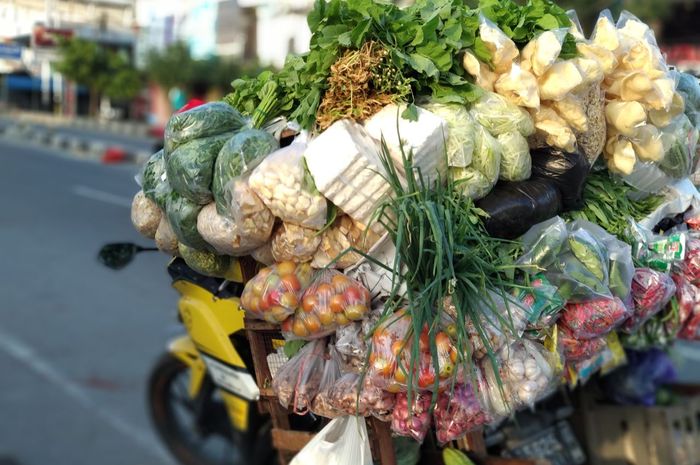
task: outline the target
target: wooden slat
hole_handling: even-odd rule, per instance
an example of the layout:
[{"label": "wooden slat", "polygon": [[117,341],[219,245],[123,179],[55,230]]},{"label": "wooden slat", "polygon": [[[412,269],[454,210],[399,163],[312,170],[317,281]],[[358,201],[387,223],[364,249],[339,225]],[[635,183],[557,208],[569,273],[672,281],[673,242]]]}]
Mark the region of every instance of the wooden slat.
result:
[{"label": "wooden slat", "polygon": [[273,445],[276,449],[281,450],[295,452],[300,451],[314,436],[312,433],[274,428],[273,428],[271,432]]},{"label": "wooden slat", "polygon": [[396,465],[396,460],[389,423],[381,421],[374,417],[370,417],[368,421],[370,422],[371,440],[374,444],[375,454],[379,455],[372,457],[382,465]]},{"label": "wooden slat", "polygon": [[261,331],[280,332],[280,326],[272,324],[268,322],[262,320],[250,319],[246,318],[244,322],[244,327],[248,330]]}]

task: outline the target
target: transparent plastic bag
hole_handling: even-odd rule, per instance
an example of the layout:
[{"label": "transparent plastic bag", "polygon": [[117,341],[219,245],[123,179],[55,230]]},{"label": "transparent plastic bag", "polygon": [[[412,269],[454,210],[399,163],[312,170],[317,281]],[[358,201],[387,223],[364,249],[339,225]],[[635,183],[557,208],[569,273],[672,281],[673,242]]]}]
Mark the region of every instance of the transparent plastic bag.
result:
[{"label": "transparent plastic bag", "polygon": [[306,145],[303,137],[299,137],[291,145],[280,149],[272,153],[256,167],[249,179],[249,185],[271,211],[276,216],[286,222],[318,230],[324,226],[326,221],[327,207],[326,199],[319,193],[314,184],[313,179],[307,171],[304,165],[303,155]]},{"label": "transparent plastic bag", "polygon": [[291,262],[282,262],[275,265],[261,269],[254,278],[247,282],[241,297],[241,306],[251,317],[267,321],[271,323],[281,323],[294,313],[299,306],[303,292],[311,281],[312,270],[308,264],[298,264]]},{"label": "transparent plastic bag", "polygon": [[551,284],[544,274],[537,274],[530,279],[528,284],[532,287],[532,290],[516,289],[513,292],[514,298],[528,309],[528,329],[544,329],[552,326],[558,320],[560,312],[564,308],[565,302],[563,298],[559,295],[557,287]]},{"label": "transparent plastic bag", "polygon": [[563,313],[561,314],[559,322],[570,330],[572,335],[578,339],[589,339],[603,336],[616,328],[632,314],[631,310],[617,297],[603,297],[578,303],[568,303]]},{"label": "transparent plastic bag", "polygon": [[264,241],[256,240],[245,236],[236,222],[222,215],[218,214],[215,203],[213,202],[202,208],[198,215],[197,222],[197,230],[207,243],[213,247],[218,253],[226,255],[237,256],[245,255],[262,245]]},{"label": "transparent plastic bag", "polygon": [[508,72],[501,75],[494,84],[495,91],[511,103],[520,107],[533,108],[540,108],[540,100],[537,77],[528,70],[520,67],[518,63],[513,63],[511,68]]},{"label": "transparent plastic bag", "polygon": [[686,250],[685,257],[680,266],[681,271],[684,278],[693,284],[696,285],[700,283],[700,239],[690,238],[686,241]]},{"label": "transparent plastic bag", "polygon": [[237,221],[240,208],[240,202],[237,198],[235,187],[243,176],[247,185],[247,176],[269,154],[279,148],[277,140],[266,131],[255,129],[249,129],[237,133],[225,143],[217,155],[216,160],[212,185],[212,191],[216,204],[218,213]]},{"label": "transparent plastic bag", "polygon": [[335,332],[337,327],[346,325],[353,321],[358,321],[364,318],[369,311],[371,303],[369,291],[358,282],[335,270],[325,270],[318,273],[313,280],[305,290],[301,299],[301,309],[296,312],[292,328],[294,336],[305,339],[314,339]]},{"label": "transparent plastic bag", "polygon": [[272,257],[271,243],[267,242],[250,253],[251,257],[259,263],[268,266],[272,266],[275,262],[273,255]]},{"label": "transparent plastic bag", "polygon": [[628,175],[622,176],[624,182],[642,193],[649,193],[654,194],[659,192],[665,188],[673,182],[671,178],[662,171],[656,163],[648,162],[642,162],[638,160],[635,164],[632,172]]},{"label": "transparent plastic bag", "polygon": [[145,196],[144,191],[140,191],[134,196],[131,207],[131,220],[133,225],[138,232],[147,238],[154,239],[159,225],[163,216],[161,211],[155,202]]},{"label": "transparent plastic bag", "polygon": [[198,232],[197,227],[197,219],[202,206],[195,203],[180,195],[175,192],[171,192],[168,197],[166,204],[166,216],[170,224],[173,231],[177,237],[179,242],[189,247],[200,250],[210,250],[211,248]]},{"label": "transparent plastic bag", "polygon": [[445,331],[438,331],[435,335],[438,367],[436,371],[431,354],[429,342],[430,336],[426,325],[419,336],[419,360],[411,360],[412,346],[416,339],[413,332],[411,318],[402,310],[386,318],[373,332],[367,376],[375,386],[392,392],[405,391],[409,380],[409,375],[414,367],[412,381],[417,390],[434,390],[437,382],[438,387],[448,385],[458,374],[458,354],[454,345]]},{"label": "transparent plastic bag", "polygon": [[373,245],[379,241],[380,237],[371,229],[367,229],[362,227],[348,216],[343,215],[321,234],[321,240],[312,260],[312,265],[315,269],[328,267],[342,269],[349,268],[363,259],[362,255],[350,249],[355,249],[362,252],[367,253]]},{"label": "transparent plastic bag", "polygon": [[154,237],[157,248],[164,253],[175,256],[179,255],[177,238],[164,214],[160,221]]},{"label": "transparent plastic bag", "polygon": [[272,387],[281,405],[286,408],[290,408],[295,413],[302,415],[306,414],[311,407],[313,398],[318,394],[324,372],[324,355],[326,344],[326,340],[319,340],[308,344],[301,348],[298,353],[279,369],[272,383]]},{"label": "transparent plastic bag", "polygon": [[566,326],[558,325],[558,342],[564,357],[567,362],[575,362],[587,360],[602,352],[606,346],[606,341],[604,336],[587,339],[577,339]]},{"label": "transparent plastic bag", "polygon": [[561,217],[558,216],[533,226],[526,234],[522,236],[523,248],[527,252],[518,259],[517,264],[526,269],[532,269],[536,270],[535,272],[547,270],[550,266],[554,264],[560,252],[565,245],[568,234],[566,224]]},{"label": "transparent plastic bag", "polygon": [[232,213],[229,217],[235,222],[241,235],[251,241],[264,242],[268,241],[272,233],[275,222],[275,217],[248,185],[248,176],[246,175],[232,180],[227,187],[227,192],[229,192],[233,203],[235,207]]},{"label": "transparent plastic bag", "polygon": [[522,181],[530,178],[531,174],[532,164],[528,142],[526,138],[517,132],[500,134],[497,139],[502,148],[499,179],[507,181]]},{"label": "transparent plastic bag", "polygon": [[434,104],[425,105],[424,108],[442,118],[447,122],[448,128],[446,146],[448,166],[452,167],[463,168],[467,167],[471,164],[474,151],[474,137],[476,123],[465,106],[454,104]]},{"label": "transparent plastic bag", "polygon": [[332,345],[329,350],[329,354],[328,358],[325,362],[319,388],[318,393],[313,399],[310,410],[316,415],[332,419],[341,415],[334,407],[331,395],[331,391],[335,384],[341,376],[340,366],[338,360],[338,355]]},{"label": "transparent plastic bag", "polygon": [[632,285],[632,295],[634,302],[634,313],[623,323],[622,328],[625,332],[632,333],[638,330],[645,322],[658,313],[667,305],[671,298],[675,295],[676,287],[674,282],[669,275],[647,268],[636,268]]},{"label": "transparent plastic bag", "polygon": [[335,334],[335,346],[343,362],[343,367],[344,371],[358,373],[364,368],[366,360],[367,348],[362,328],[363,324],[359,322],[355,322],[347,325],[338,327]]},{"label": "transparent plastic bag", "polygon": [[144,165],[137,179],[146,197],[156,202],[156,188],[165,176],[165,168],[164,151],[160,150],[152,155]]},{"label": "transparent plastic bag", "polygon": [[396,404],[393,411],[391,425],[392,432],[400,436],[404,436],[411,437],[418,442],[423,442],[431,426],[431,419],[430,410],[432,393],[414,392],[411,405],[409,404],[407,394],[399,392],[396,396]]},{"label": "transparent plastic bag", "polygon": [[373,465],[372,456],[366,425],[363,418],[348,416],[334,419],[312,438],[310,442],[293,458],[289,465],[306,465],[313,464],[336,465]]},{"label": "transparent plastic bag", "polygon": [[556,364],[552,354],[545,349],[541,344],[524,339],[513,344],[504,346],[496,355],[500,379],[502,383],[502,391],[499,386],[491,359],[484,359],[481,363],[482,376],[479,392],[487,409],[498,416],[506,416],[519,408],[531,406],[537,401],[550,394],[557,384],[558,374],[555,368]]},{"label": "transparent plastic bag", "polygon": [[470,384],[458,384],[452,390],[446,389],[439,394],[433,417],[437,440],[440,445],[462,438],[467,433],[492,422],[492,418],[483,408],[474,390]]},{"label": "transparent plastic bag", "polygon": [[591,43],[594,45],[599,46],[614,53],[620,48],[620,40],[618,31],[612,15],[610,11],[606,9],[601,12],[596,23],[593,31],[591,35]]},{"label": "transparent plastic bag", "polygon": [[275,231],[272,236],[271,245],[271,251],[275,261],[292,261],[301,263],[311,261],[321,242],[321,237],[316,230],[300,226],[290,223],[282,223]]},{"label": "transparent plastic bag", "polygon": [[526,138],[534,133],[534,123],[527,111],[509,102],[499,95],[491,92],[485,92],[483,96],[476,102],[472,106],[470,113],[479,124],[486,128],[489,133],[495,136],[511,132],[518,132]]},{"label": "transparent plastic bag", "polygon": [[568,31],[565,29],[557,29],[542,32],[528,43],[523,49],[521,53],[521,66],[531,72],[538,77],[544,75],[549,68],[554,64],[561,54],[561,49]]},{"label": "transparent plastic bag", "polygon": [[330,396],[334,408],[338,411],[348,415],[369,416],[374,416],[383,421],[389,421],[392,412],[394,408],[396,398],[394,394],[382,390],[372,385],[367,378],[359,374],[351,373],[345,373],[338,380],[332,388]]},{"label": "transparent plastic bag", "polygon": [[173,114],[166,125],[164,137],[165,145],[165,152],[169,153],[189,141],[228,132],[236,131],[248,124],[248,119],[244,117],[234,108],[223,102],[210,102],[183,112]]},{"label": "transparent plastic bag", "polygon": [[187,265],[195,271],[206,276],[210,276],[222,278],[227,274],[230,268],[230,258],[226,256],[221,256],[209,251],[194,249],[179,242],[178,247],[179,254]]},{"label": "transparent plastic bag", "polygon": [[692,168],[693,160],[695,156],[698,139],[698,129],[694,127],[686,115],[683,114],[677,118],[668,126],[662,129],[662,138],[663,144],[666,149],[664,157],[659,163],[659,167],[665,174],[674,179],[680,179],[689,175]]},{"label": "transparent plastic bag", "polygon": [[501,74],[509,71],[515,60],[519,55],[518,49],[514,42],[494,23],[487,18],[483,14],[479,14],[479,35],[484,44],[491,54],[491,63],[496,73]]},{"label": "transparent plastic bag", "polygon": [[167,176],[172,189],[179,194],[200,205],[205,205],[213,200],[211,188],[216,158],[222,146],[232,137],[234,133],[225,133],[209,137],[193,140],[181,145],[173,151],[165,155],[165,160]]},{"label": "transparent plastic bag", "polygon": [[692,284],[682,275],[674,275],[674,281],[676,284],[676,298],[678,302],[679,310],[679,322],[681,327],[676,336],[680,339],[687,339],[694,340],[700,325],[700,288]]}]

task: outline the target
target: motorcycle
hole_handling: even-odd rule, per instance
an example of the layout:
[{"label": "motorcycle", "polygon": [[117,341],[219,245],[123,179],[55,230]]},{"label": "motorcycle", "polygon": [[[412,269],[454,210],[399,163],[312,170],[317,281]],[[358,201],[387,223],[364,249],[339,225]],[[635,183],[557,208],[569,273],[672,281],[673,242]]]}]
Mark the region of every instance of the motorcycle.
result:
[{"label": "motorcycle", "polygon": [[[260,399],[260,391],[255,379],[252,357],[244,328],[244,312],[240,306],[240,297],[246,281],[255,271],[255,265],[242,259],[235,262],[224,280],[205,276],[194,271],[180,258],[172,258],[167,268],[172,280],[172,285],[181,296],[178,303],[179,319],[188,333],[170,341],[165,352],[152,368],[148,383],[148,405],[153,423],[161,439],[179,462],[185,465],[199,465],[240,464],[267,465],[275,462],[276,452],[271,446],[271,423],[268,416],[261,415],[256,402]],[[138,253],[157,250],[126,243],[104,245],[98,255],[99,261],[111,269],[121,269],[130,263]]]}]

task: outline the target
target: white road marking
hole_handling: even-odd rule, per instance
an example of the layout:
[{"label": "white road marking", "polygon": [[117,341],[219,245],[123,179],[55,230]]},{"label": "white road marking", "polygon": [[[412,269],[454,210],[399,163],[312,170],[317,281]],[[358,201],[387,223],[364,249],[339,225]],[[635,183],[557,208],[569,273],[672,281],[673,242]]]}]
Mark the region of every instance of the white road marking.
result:
[{"label": "white road marking", "polygon": [[87,410],[93,413],[115,430],[163,462],[168,464],[173,463],[172,459],[162,450],[153,443],[147,440],[151,435],[145,430],[130,424],[124,419],[98,404],[78,385],[63,375],[51,366],[49,362],[43,359],[28,346],[0,328],[0,349],[29,368],[36,374],[55,386]]},{"label": "white road marking", "polygon": [[131,199],[82,185],[74,185],[71,191],[75,194],[89,199],[124,207],[130,208],[132,203]]}]

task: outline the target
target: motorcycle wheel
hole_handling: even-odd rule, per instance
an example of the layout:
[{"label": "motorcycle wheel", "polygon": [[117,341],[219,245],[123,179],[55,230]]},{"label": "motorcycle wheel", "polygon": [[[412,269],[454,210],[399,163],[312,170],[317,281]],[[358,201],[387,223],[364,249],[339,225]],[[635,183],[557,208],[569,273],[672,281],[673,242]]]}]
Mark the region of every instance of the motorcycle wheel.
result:
[{"label": "motorcycle wheel", "polygon": [[[158,360],[151,373],[148,389],[148,405],[153,423],[161,439],[179,462],[184,465],[270,465],[275,463],[275,451],[271,446],[270,422],[258,415],[256,405],[251,406],[250,428],[248,432],[236,431],[231,424],[222,399],[210,379],[206,379],[202,394],[203,398],[195,400],[188,395],[189,371],[185,364],[167,352]],[[194,402],[201,402],[199,415]]]}]

